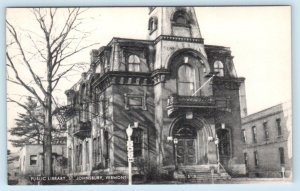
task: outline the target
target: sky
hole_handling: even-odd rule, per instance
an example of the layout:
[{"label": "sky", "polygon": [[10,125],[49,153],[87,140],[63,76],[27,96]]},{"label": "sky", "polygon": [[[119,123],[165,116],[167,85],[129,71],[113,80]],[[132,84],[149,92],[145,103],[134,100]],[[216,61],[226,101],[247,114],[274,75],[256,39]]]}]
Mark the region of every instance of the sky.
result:
[{"label": "sky", "polygon": [[[199,7],[195,8],[196,13],[201,33],[204,40],[205,44],[226,46],[231,48],[232,53],[236,70],[239,77],[245,77],[248,114],[253,113],[277,104],[291,100],[291,30],[290,7],[261,7]],[[91,30],[86,43],[92,43],[97,42],[99,44],[81,52],[67,61],[70,63],[81,62],[90,63],[90,50],[98,48],[105,45],[110,41],[112,37],[120,37],[142,39],[147,39],[148,8],[140,8],[103,8],[99,9],[93,8],[89,9],[86,13],[86,18],[83,28]],[[35,30],[36,25],[31,22],[30,12],[25,9],[7,9],[7,19],[13,23],[20,29],[28,29]],[[64,91],[72,86],[75,82],[79,80],[81,71],[79,71],[67,80],[63,81],[55,95],[60,98],[62,104],[66,103],[65,98]],[[21,111],[13,105],[8,104],[8,128],[13,126],[16,115],[16,111]],[[8,95],[12,96],[26,92],[22,89],[8,83],[7,90]]]}]

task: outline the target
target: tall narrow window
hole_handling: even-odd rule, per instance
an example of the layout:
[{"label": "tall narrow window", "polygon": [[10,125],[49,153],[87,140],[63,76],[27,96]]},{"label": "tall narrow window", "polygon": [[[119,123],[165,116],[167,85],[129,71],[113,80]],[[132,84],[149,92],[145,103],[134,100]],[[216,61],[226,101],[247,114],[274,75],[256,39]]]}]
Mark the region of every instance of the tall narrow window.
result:
[{"label": "tall narrow window", "polygon": [[244,128],[242,131],[242,139],[245,144],[246,141],[246,132]]},{"label": "tall narrow window", "polygon": [[102,155],[101,150],[102,146],[101,148],[101,138],[99,135],[97,138],[97,156],[96,161],[99,162],[100,162],[100,160],[102,156],[100,155]]},{"label": "tall narrow window", "polygon": [[86,121],[90,120],[90,112],[89,103],[86,103],[85,106],[85,119]]},{"label": "tall narrow window", "polygon": [[215,75],[220,76],[222,76],[220,77],[224,76],[224,66],[222,62],[218,60],[219,61],[215,61],[214,64],[214,72],[218,73]]},{"label": "tall narrow window", "polygon": [[137,72],[141,71],[140,70],[140,60],[138,56],[136,55],[130,55],[128,59],[128,71]]},{"label": "tall narrow window", "polygon": [[104,157],[106,165],[106,167],[108,167],[109,157],[109,136],[108,131],[105,131],[104,134],[104,148],[103,146],[104,152],[103,150],[104,154]]},{"label": "tall narrow window", "polygon": [[76,166],[79,166],[79,145],[76,145],[75,154],[75,160],[76,162],[75,161]]},{"label": "tall narrow window", "polygon": [[102,70],[101,65],[99,62],[96,66],[95,73],[99,73],[100,75],[101,72],[101,68]]},{"label": "tall narrow window", "polygon": [[72,172],[72,155],[73,157],[72,152],[72,148],[68,148],[68,168],[69,172]]},{"label": "tall narrow window", "polygon": [[254,163],[255,167],[258,167],[259,163],[258,159],[258,155],[257,151],[254,151]]},{"label": "tall narrow window", "polygon": [[103,56],[99,59],[101,59],[102,63],[104,63],[104,72],[108,72],[110,70],[109,59],[108,59],[104,56]]},{"label": "tall narrow window", "polygon": [[135,128],[133,131],[132,138],[134,146],[134,157],[138,157],[142,156],[142,152],[143,136],[143,130],[140,128]]},{"label": "tall narrow window", "polygon": [[102,102],[102,117],[104,125],[106,125],[108,121],[109,115],[109,99],[103,99]]},{"label": "tall narrow window", "polygon": [[218,130],[217,131],[217,135],[219,139],[219,154],[222,156],[230,156],[231,152],[230,145],[230,132],[226,129],[220,129]]},{"label": "tall narrow window", "polygon": [[86,154],[85,152],[86,156],[86,164],[89,164],[89,141],[86,141]]},{"label": "tall narrow window", "polygon": [[157,29],[157,18],[155,17],[151,17],[149,20],[148,26],[148,30],[151,32]]},{"label": "tall narrow window", "polygon": [[256,126],[253,126],[252,129],[252,133],[253,143],[256,143],[257,141],[257,133]]},{"label": "tall narrow window", "polygon": [[248,157],[247,153],[244,153],[244,158],[246,169],[248,166]]},{"label": "tall narrow window", "polygon": [[79,144],[79,156],[78,161],[79,159],[79,165],[82,165],[82,144]]},{"label": "tall narrow window", "polygon": [[82,103],[80,103],[80,121],[84,121],[84,104]]},{"label": "tall narrow window", "polygon": [[94,97],[94,102],[93,106],[94,108],[94,112],[93,116],[96,116],[94,115],[98,116],[99,112],[99,104],[98,97],[96,94]]},{"label": "tall narrow window", "polygon": [[178,70],[177,82],[178,84],[178,93],[179,95],[190,96],[195,92],[195,71],[191,66],[184,64],[186,65],[181,65]]},{"label": "tall narrow window", "polygon": [[264,122],[263,125],[264,132],[265,140],[269,140],[269,132],[267,122]]},{"label": "tall narrow window", "polygon": [[97,156],[97,142],[96,138],[93,138],[93,143],[92,144],[93,150],[92,154],[93,162],[93,166],[96,166]]},{"label": "tall narrow window", "polygon": [[281,163],[281,165],[285,164],[284,150],[281,146],[279,149],[280,165]]},{"label": "tall narrow window", "polygon": [[279,117],[277,120],[276,118],[277,127],[278,137],[282,136],[281,122],[281,120]]},{"label": "tall narrow window", "polygon": [[80,107],[81,117],[80,115],[81,119],[79,120],[84,121],[87,119],[86,116],[86,103],[85,99],[86,95],[86,87],[84,83],[82,86],[81,93],[80,97],[81,95],[80,105],[81,109]]}]

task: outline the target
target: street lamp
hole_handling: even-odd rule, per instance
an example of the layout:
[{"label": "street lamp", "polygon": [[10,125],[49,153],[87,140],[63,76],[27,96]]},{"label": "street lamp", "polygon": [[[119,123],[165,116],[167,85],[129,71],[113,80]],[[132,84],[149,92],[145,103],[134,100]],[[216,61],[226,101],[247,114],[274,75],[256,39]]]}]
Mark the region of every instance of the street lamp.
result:
[{"label": "street lamp", "polygon": [[127,130],[126,128],[126,132],[128,139],[129,142],[131,140],[132,132],[133,134],[133,129],[130,125],[129,123]]},{"label": "street lamp", "polygon": [[[214,139],[212,136],[208,136],[207,138],[206,145],[206,150],[208,154],[209,147],[209,143],[213,141]],[[210,163],[209,158],[207,155],[207,162],[209,166]]]},{"label": "street lamp", "polygon": [[177,171],[178,170],[177,157],[177,149],[178,139],[176,138],[174,138],[173,141],[175,149],[175,170]]},{"label": "street lamp", "polygon": [[[128,184],[131,185],[132,185],[132,162],[134,161],[133,144],[133,140],[132,142],[131,137],[133,133],[133,129],[129,123],[127,130],[126,128],[126,133],[128,138],[127,143],[128,159]],[[134,128],[137,128],[138,126],[138,122],[134,122]]]}]

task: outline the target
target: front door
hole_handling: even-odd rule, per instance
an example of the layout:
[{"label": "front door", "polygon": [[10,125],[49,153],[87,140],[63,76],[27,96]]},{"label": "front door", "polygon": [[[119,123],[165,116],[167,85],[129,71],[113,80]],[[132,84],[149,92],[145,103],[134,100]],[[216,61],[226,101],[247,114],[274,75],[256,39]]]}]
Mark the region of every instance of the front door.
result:
[{"label": "front door", "polygon": [[195,139],[178,139],[177,150],[177,163],[183,165],[191,165],[196,164],[196,160],[195,143]]},{"label": "front door", "polygon": [[179,124],[174,130],[173,135],[178,141],[178,142],[175,146],[175,154],[177,162],[177,164],[182,165],[191,165],[196,164],[196,142],[197,132],[195,128],[193,126],[184,124]]}]

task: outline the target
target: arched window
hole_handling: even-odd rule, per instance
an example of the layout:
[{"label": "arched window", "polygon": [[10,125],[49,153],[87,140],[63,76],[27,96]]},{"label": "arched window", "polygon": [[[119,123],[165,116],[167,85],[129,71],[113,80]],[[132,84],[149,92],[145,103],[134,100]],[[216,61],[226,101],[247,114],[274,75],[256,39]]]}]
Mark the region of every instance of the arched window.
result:
[{"label": "arched window", "polygon": [[173,137],[181,139],[183,138],[190,139],[195,139],[197,136],[197,132],[195,128],[193,126],[189,125],[182,125],[184,126],[179,125],[175,127],[173,131]]},{"label": "arched window", "polygon": [[140,60],[138,56],[136,55],[130,55],[128,59],[128,71],[139,72],[140,70]]},{"label": "arched window", "polygon": [[86,120],[87,111],[86,113],[86,103],[85,99],[86,95],[86,87],[84,83],[82,86],[80,98],[80,117],[81,119],[79,120],[84,121]]},{"label": "arched window", "polygon": [[134,157],[138,157],[142,156],[142,152],[143,136],[143,130],[140,128],[134,128],[133,131],[132,138],[131,136],[134,146]]},{"label": "arched window", "polygon": [[185,25],[189,24],[189,22],[187,14],[185,11],[178,11],[174,13],[173,20],[175,23],[181,25]]},{"label": "arched window", "polygon": [[224,66],[222,62],[218,60],[219,61],[215,61],[214,64],[214,72],[218,72],[217,75],[218,76],[224,76]]},{"label": "arched window", "polygon": [[157,29],[157,22],[158,22],[156,17],[151,17],[149,20],[148,26],[148,30],[151,32]]},{"label": "arched window", "polygon": [[98,63],[96,66],[95,71],[95,73],[99,73],[100,75],[101,71],[101,68],[102,70],[101,66],[102,65]]},{"label": "arched window", "polygon": [[195,91],[195,70],[191,66],[184,64],[186,65],[181,65],[178,69],[177,78],[178,95],[191,96]]}]

